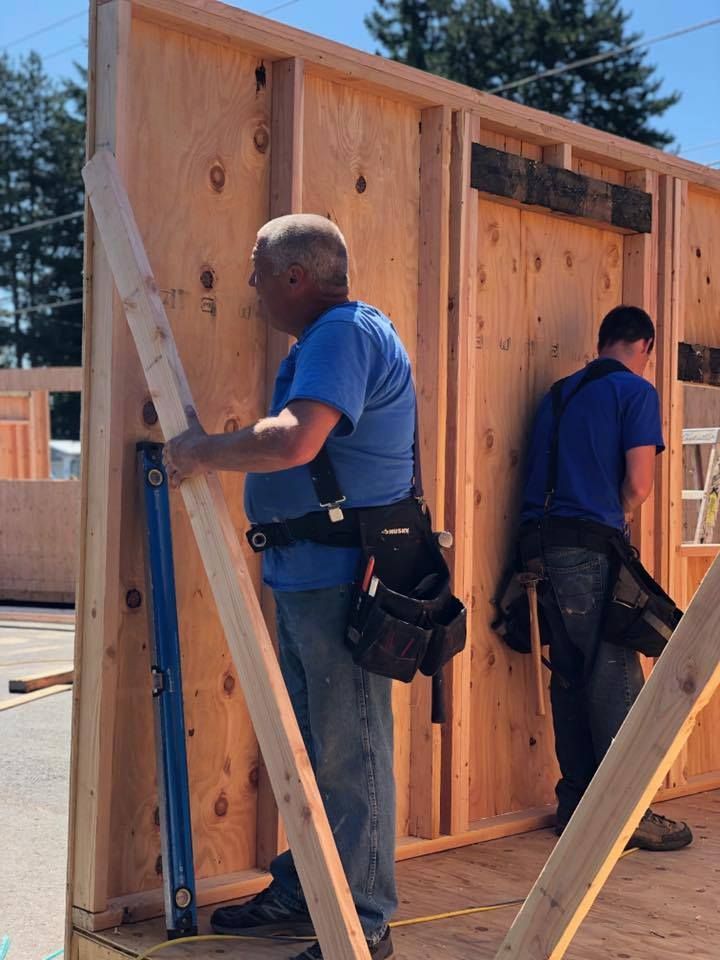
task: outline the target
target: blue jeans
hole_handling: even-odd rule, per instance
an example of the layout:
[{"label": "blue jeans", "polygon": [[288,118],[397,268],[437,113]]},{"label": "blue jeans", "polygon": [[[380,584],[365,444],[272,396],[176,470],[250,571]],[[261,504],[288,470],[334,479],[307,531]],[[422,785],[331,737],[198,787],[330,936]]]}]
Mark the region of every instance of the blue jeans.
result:
[{"label": "blue jeans", "polygon": [[[275,592],[280,664],[297,720],[308,752],[364,933],[371,944],[379,941],[397,905],[395,882],[395,789],[393,769],[393,723],[390,679],[365,672],[354,664],[344,639],[352,591],[350,584],[322,589],[296,592]],[[304,906],[304,899],[290,850],[275,858],[270,868],[280,897],[291,907]]]},{"label": "blue jeans", "polygon": [[546,577],[538,586],[539,601],[551,631],[550,660],[555,671],[551,681],[551,698],[557,756],[562,776],[556,787],[558,802],[558,821],[563,824],[569,820],[640,691],[644,680],[638,655],[633,651],[605,641],[602,635],[602,617],[609,590],[609,561],[605,554],[582,548],[551,547],[546,549],[543,559],[526,564]]}]

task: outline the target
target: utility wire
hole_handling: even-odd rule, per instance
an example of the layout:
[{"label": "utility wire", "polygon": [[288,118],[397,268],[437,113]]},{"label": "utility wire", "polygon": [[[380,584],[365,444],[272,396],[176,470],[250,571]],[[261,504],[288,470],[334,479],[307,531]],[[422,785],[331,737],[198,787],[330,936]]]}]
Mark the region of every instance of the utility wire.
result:
[{"label": "utility wire", "polygon": [[287,1],[280,4],[264,10],[258,12],[262,15],[264,15],[275,12],[286,7],[293,5],[299,2],[299,0],[285,0]]},{"label": "utility wire", "polygon": [[691,152],[695,152],[720,145],[720,140],[713,140],[697,145],[692,146],[687,148],[682,148],[680,153],[685,154]]},{"label": "utility wire", "polygon": [[49,31],[53,30],[57,27],[82,17],[87,16],[87,9],[84,9],[77,13],[49,24],[37,30],[13,40],[9,43],[3,45],[2,49],[8,49]]},{"label": "utility wire", "polygon": [[606,52],[572,62],[568,64],[497,86],[485,92],[495,94],[520,87],[535,81],[554,76],[584,66],[600,62],[613,58],[637,48],[647,46],[715,25],[720,23],[720,16],[666,34],[647,39],[643,39],[618,47]]},{"label": "utility wire", "polygon": [[78,42],[57,50],[50,54],[42,56],[43,62],[58,56],[65,53],[78,47],[86,46],[87,40],[82,40]]},{"label": "utility wire", "polygon": [[13,235],[34,229],[39,227],[46,226],[82,216],[84,212],[82,209],[71,213],[36,221],[6,230],[0,231],[0,237]]},{"label": "utility wire", "polygon": [[83,297],[53,301],[32,305],[29,307],[13,311],[0,310],[0,317],[6,318],[10,318],[42,310],[56,308],[66,306],[75,305],[83,302]]}]

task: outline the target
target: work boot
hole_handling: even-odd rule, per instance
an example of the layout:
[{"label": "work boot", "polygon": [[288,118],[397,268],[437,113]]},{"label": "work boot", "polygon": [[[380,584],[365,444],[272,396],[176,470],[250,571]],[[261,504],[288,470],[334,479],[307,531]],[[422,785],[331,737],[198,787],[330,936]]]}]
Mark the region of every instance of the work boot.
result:
[{"label": "work boot", "polygon": [[248,935],[264,937],[305,937],[314,935],[313,923],[306,908],[300,909],[289,908],[278,895],[276,886],[273,884],[247,902],[218,908],[211,915],[211,927],[216,934],[233,935]]},{"label": "work boot", "polygon": [[690,844],[694,838],[687,823],[674,821],[648,810],[628,842],[627,847],[657,852],[677,850]]},{"label": "work boot", "polygon": [[[374,960],[392,960],[394,953],[389,926],[382,937],[377,943],[373,944],[368,943],[368,947],[370,956]],[[315,942],[302,952],[290,960],[324,960],[319,942]]]}]

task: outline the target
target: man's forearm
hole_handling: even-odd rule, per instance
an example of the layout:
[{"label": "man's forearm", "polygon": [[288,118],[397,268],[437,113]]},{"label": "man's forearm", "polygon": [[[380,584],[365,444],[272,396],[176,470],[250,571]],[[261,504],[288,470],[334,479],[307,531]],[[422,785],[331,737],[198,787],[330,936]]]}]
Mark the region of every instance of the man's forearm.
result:
[{"label": "man's forearm", "polygon": [[273,472],[299,465],[302,461],[298,458],[292,426],[279,425],[276,418],[266,418],[252,426],[230,433],[206,435],[199,444],[198,463],[204,471]]},{"label": "man's forearm", "polygon": [[621,499],[623,510],[626,516],[632,515],[642,504],[650,494],[644,492],[636,491],[633,487],[628,484],[624,483],[621,489]]}]

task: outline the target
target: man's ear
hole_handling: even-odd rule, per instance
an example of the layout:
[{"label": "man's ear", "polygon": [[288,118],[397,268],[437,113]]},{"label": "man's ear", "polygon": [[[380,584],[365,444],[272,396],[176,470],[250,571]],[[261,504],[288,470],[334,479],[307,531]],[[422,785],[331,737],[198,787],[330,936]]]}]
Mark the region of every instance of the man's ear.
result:
[{"label": "man's ear", "polygon": [[301,282],[305,275],[305,272],[302,266],[293,263],[288,270],[288,279],[290,284],[295,285]]}]

